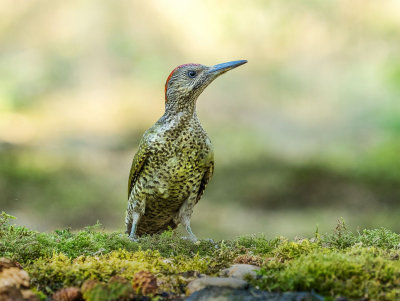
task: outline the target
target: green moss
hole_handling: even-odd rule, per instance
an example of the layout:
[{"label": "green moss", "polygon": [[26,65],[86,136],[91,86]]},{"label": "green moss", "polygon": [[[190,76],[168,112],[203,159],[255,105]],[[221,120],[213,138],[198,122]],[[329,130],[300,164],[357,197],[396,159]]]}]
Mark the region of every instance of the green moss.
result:
[{"label": "green moss", "polygon": [[244,248],[244,250],[249,251],[255,254],[259,254],[263,255],[271,253],[281,242],[282,238],[278,238],[269,240],[263,235],[252,235],[250,236],[246,236],[240,237],[235,241],[233,241],[234,244],[228,242],[228,245],[237,249]]},{"label": "green moss", "polygon": [[198,254],[202,256],[213,256],[216,250],[214,243],[206,240],[201,241],[196,244],[188,240],[181,239],[178,233],[168,231],[160,235],[147,236],[139,239],[138,242],[133,242],[128,239],[127,235],[121,232],[108,233],[102,230],[99,224],[74,233],[68,229],[62,230],[58,230],[53,233],[40,233],[23,227],[6,224],[7,217],[0,217],[0,226],[3,219],[3,225],[0,229],[0,254],[23,263],[32,261],[42,257],[48,257],[52,256],[54,252],[58,253],[62,253],[71,258],[75,258],[82,255],[95,256],[95,255],[104,254],[121,249],[134,252],[140,250],[158,250],[162,256],[168,256],[182,255],[191,256]]},{"label": "green moss", "polygon": [[13,216],[8,214],[3,211],[2,212],[0,215],[0,232],[2,228],[3,229],[7,228],[7,227],[9,220],[15,219],[17,218]]},{"label": "green moss", "polygon": [[68,230],[56,231],[53,233],[41,233],[30,230],[24,227],[9,225],[4,225],[0,230],[0,254],[22,263],[29,262],[38,258],[51,256],[55,252],[61,252],[72,258],[82,255],[95,255],[99,253],[112,251],[123,248],[127,250],[134,251],[139,249],[139,245],[130,241],[126,236],[121,233],[106,233],[102,231],[96,231],[92,228],[87,228],[77,233],[72,233]]},{"label": "green moss", "polygon": [[270,290],[295,291],[308,291],[313,290],[325,296],[333,297],[342,296],[357,298],[367,297],[374,300],[395,300],[392,297],[400,298],[400,261],[396,261],[392,260],[387,251],[375,247],[367,248],[357,246],[344,250],[335,250],[322,247],[316,248],[307,254],[303,254],[298,257],[283,263],[278,261],[271,261],[267,263],[261,271],[262,278],[252,283],[258,285],[261,289]]},{"label": "green moss", "polygon": [[279,245],[277,247],[274,251],[274,255],[278,261],[284,261],[294,259],[300,257],[301,255],[308,254],[319,248],[319,244],[313,243],[306,239],[302,239],[304,240],[297,242],[284,241]]},{"label": "green moss", "polygon": [[321,242],[331,247],[342,249],[350,247],[357,244],[361,244],[365,246],[372,246],[384,248],[395,249],[400,249],[400,235],[388,229],[383,228],[375,229],[365,229],[361,232],[355,233],[347,229],[346,225],[343,220],[339,220],[337,225],[335,229],[332,234],[327,234],[321,237],[317,238],[321,240]]},{"label": "green moss", "polygon": [[131,283],[124,281],[111,281],[107,283],[98,282],[94,282],[90,283],[82,288],[83,296],[86,301],[99,301],[118,300],[125,301],[132,300],[134,293]]},{"label": "green moss", "polygon": [[162,257],[158,251],[150,251],[152,250],[131,252],[125,250],[121,250],[98,256],[87,256],[83,255],[76,258],[72,259],[62,253],[55,253],[51,258],[42,258],[25,266],[25,268],[31,276],[32,283],[42,289],[53,291],[65,286],[80,286],[86,280],[91,279],[106,282],[112,277],[117,275],[126,279],[132,280],[135,273],[142,270],[149,271],[159,277],[170,275],[174,275],[189,271],[197,271],[201,273],[207,273],[210,266],[216,265],[212,259],[207,257],[202,257],[198,255],[191,257],[179,255],[169,258]]},{"label": "green moss", "polygon": [[377,229],[365,229],[359,237],[359,241],[366,246],[374,246],[383,248],[394,249],[400,249],[400,235],[393,232],[387,229],[383,228]]},{"label": "green moss", "polygon": [[273,239],[260,235],[245,236],[235,240],[214,242],[205,240],[195,243],[180,238],[176,232],[167,231],[160,235],[141,237],[138,242],[131,242],[125,234],[117,232],[107,233],[98,225],[75,232],[68,230],[60,230],[53,233],[41,233],[9,224],[12,217],[4,213],[0,216],[0,255],[19,261],[30,274],[32,284],[36,290],[48,296],[60,288],[70,286],[81,286],[86,280],[95,280],[97,284],[85,293],[87,300],[98,300],[99,295],[108,300],[131,294],[130,284],[110,281],[114,276],[124,277],[129,283],[133,278],[135,273],[142,270],[151,272],[156,276],[160,285],[160,290],[178,294],[184,293],[186,284],[200,274],[215,275],[223,268],[231,264],[239,257],[245,258],[257,257],[263,268],[258,279],[252,280],[252,284],[265,290],[276,291],[313,291],[332,299],[341,296],[356,298],[366,297],[376,300],[400,300],[400,235],[383,228],[353,232],[347,229],[346,224],[340,220],[332,233],[321,235],[317,233],[312,238],[292,241],[282,237]]}]

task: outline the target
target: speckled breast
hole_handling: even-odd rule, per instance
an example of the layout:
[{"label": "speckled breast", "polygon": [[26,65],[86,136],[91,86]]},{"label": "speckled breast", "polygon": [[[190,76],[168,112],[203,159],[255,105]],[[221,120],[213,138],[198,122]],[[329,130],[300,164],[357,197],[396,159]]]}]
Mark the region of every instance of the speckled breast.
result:
[{"label": "speckled breast", "polygon": [[141,218],[137,226],[137,235],[157,233],[167,229],[176,227],[173,219],[186,199],[193,193],[197,193],[201,181],[206,169],[206,164],[210,151],[210,143],[205,132],[197,131],[190,129],[179,132],[179,134],[166,132],[156,134],[155,141],[151,155],[135,186],[135,198],[146,201],[145,213]]}]

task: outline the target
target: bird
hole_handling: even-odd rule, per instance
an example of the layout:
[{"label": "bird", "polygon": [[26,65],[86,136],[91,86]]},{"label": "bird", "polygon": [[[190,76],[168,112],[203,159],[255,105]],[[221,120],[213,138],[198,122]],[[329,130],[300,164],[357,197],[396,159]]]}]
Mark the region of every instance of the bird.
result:
[{"label": "bird", "polygon": [[191,228],[190,221],[193,209],[202,196],[207,185],[212,177],[214,169],[214,152],[210,139],[201,124],[196,112],[196,105],[197,99],[207,86],[218,77],[226,72],[246,63],[248,60],[238,60],[210,66],[190,63],[181,65],[175,68],[168,77],[165,84],[165,111],[161,118],[144,133],[131,165],[128,184],[128,203],[125,220],[126,232],[132,241],[136,241],[140,236],[161,233],[166,230],[176,228],[180,223],[185,228],[191,241],[198,241]]}]

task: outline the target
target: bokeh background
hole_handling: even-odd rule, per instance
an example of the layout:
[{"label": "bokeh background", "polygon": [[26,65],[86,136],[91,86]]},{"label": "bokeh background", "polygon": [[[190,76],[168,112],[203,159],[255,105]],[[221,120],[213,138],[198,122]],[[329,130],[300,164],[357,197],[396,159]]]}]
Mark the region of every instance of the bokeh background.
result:
[{"label": "bokeh background", "polygon": [[222,76],[206,89],[198,101],[198,114],[215,147],[216,173],[193,215],[193,229],[200,237],[229,238],[244,234],[264,232],[269,236],[284,235],[291,237],[329,231],[342,216],[351,228],[384,226],[400,232],[400,1],[346,0],[266,1],[158,0],[141,1],[115,0],[102,1],[86,0],[56,1],[52,0],[10,1],[0,1],[0,209],[18,217],[17,223],[43,231],[66,227],[77,228],[101,222],[107,230],[123,230],[129,168],[141,136],[164,112],[163,92],[165,79],[175,66],[191,62],[211,65],[237,59],[247,59],[249,63]]}]

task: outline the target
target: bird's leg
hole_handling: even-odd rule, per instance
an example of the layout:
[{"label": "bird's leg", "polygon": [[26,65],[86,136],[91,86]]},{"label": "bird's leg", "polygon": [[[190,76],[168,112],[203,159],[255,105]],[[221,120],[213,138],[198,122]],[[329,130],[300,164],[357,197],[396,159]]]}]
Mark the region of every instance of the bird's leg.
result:
[{"label": "bird's leg", "polygon": [[131,229],[129,235],[129,239],[132,241],[137,241],[136,234],[136,227],[141,215],[140,214],[140,213],[134,211],[132,214],[132,224]]},{"label": "bird's leg", "polygon": [[142,215],[144,214],[145,210],[145,206],[144,202],[139,202],[133,199],[131,194],[131,196],[128,201],[128,205],[125,222],[127,229],[126,231],[129,235],[130,240],[134,241],[138,240],[136,238],[136,233],[137,225]]},{"label": "bird's leg", "polygon": [[182,224],[188,233],[189,235],[189,239],[194,242],[198,241],[197,237],[194,234],[191,229],[190,222],[190,220],[193,209],[195,202],[195,195],[193,195],[193,198],[189,197],[183,204],[180,209],[178,214],[175,218],[175,223],[178,224],[178,221]]},{"label": "bird's leg", "polygon": [[199,241],[198,240],[197,238],[194,234],[191,229],[190,222],[190,217],[186,217],[181,220],[182,225],[185,227],[185,228],[189,235],[189,239],[193,242]]}]

